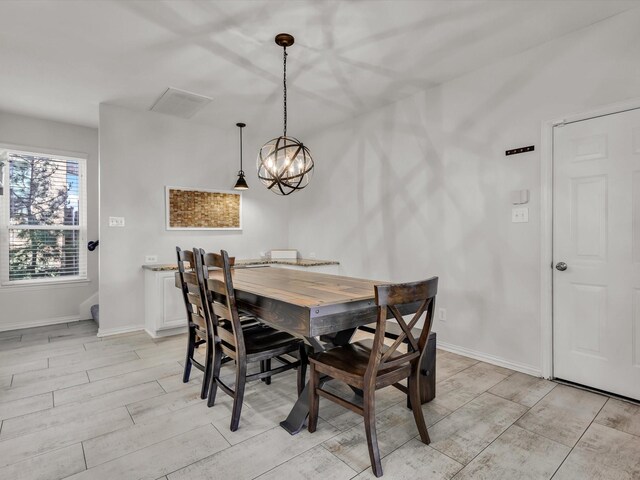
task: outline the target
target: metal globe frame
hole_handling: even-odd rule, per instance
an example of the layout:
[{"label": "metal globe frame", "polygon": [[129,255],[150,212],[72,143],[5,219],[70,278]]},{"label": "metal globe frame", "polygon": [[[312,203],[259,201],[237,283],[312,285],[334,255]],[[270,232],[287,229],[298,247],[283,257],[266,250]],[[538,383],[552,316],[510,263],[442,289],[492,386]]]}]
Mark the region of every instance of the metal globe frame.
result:
[{"label": "metal globe frame", "polygon": [[257,170],[260,181],[271,191],[279,195],[288,195],[294,192],[305,188],[309,183],[313,175],[314,163],[309,149],[300,141],[296,138],[287,136],[287,100],[286,67],[287,54],[286,48],[294,44],[294,37],[289,34],[282,33],[275,36],[275,43],[283,48],[283,111],[284,122],[283,135],[273,139],[262,146],[259,152],[257,160]]},{"label": "metal globe frame", "polygon": [[282,136],[271,140],[262,147],[259,153],[257,163],[259,180],[271,191],[280,195],[288,195],[307,186],[312,178],[314,165],[313,160],[308,148],[296,138]]}]

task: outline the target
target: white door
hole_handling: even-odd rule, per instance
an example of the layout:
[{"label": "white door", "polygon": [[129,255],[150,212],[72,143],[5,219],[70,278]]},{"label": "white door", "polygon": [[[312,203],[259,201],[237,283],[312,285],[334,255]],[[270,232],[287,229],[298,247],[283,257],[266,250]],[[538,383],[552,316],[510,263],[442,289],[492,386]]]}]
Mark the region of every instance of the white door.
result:
[{"label": "white door", "polygon": [[637,109],[554,127],[554,180],[553,272],[554,377],[640,400],[640,110]]}]

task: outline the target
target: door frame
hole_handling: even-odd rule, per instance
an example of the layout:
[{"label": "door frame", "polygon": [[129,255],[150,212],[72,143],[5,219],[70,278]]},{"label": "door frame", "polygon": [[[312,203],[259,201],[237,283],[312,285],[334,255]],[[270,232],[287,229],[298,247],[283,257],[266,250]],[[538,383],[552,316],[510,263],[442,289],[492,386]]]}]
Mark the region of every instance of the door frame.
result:
[{"label": "door frame", "polygon": [[553,175],[554,171],[553,154],[553,136],[554,128],[558,126],[636,109],[640,109],[640,97],[569,115],[542,122],[540,163],[541,167],[540,211],[541,249],[540,278],[541,292],[540,315],[541,341],[541,373],[544,378],[550,379],[554,377],[553,370],[553,212]]}]

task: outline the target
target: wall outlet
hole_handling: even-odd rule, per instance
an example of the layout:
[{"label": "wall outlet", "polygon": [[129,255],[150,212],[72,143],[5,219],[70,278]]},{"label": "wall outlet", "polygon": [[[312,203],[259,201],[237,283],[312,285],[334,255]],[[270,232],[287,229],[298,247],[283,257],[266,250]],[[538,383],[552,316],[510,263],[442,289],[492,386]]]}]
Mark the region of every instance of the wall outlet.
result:
[{"label": "wall outlet", "polygon": [[309,254],[309,258],[311,259],[315,259],[316,257],[316,253],[314,252],[310,252]]},{"label": "wall outlet", "polygon": [[158,263],[158,256],[156,255],[146,255],[145,258],[145,264],[149,264]]},{"label": "wall outlet", "polygon": [[110,215],[109,220],[109,227],[124,227],[125,225],[125,221],[124,217],[111,217]]},{"label": "wall outlet", "polygon": [[520,207],[516,208],[512,208],[512,223],[527,223],[528,221],[528,217],[529,209],[526,207]]},{"label": "wall outlet", "polygon": [[438,317],[439,321],[444,322],[446,322],[447,318],[447,312],[446,308],[439,308],[438,311]]}]

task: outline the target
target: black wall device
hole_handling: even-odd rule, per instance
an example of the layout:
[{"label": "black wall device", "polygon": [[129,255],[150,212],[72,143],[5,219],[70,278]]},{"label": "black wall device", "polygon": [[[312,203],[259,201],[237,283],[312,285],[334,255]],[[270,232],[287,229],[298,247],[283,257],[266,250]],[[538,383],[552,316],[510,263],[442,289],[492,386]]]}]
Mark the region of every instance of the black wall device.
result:
[{"label": "black wall device", "polygon": [[530,146],[522,147],[505,151],[505,155],[508,156],[527,152],[534,151],[535,148],[533,144]]}]

